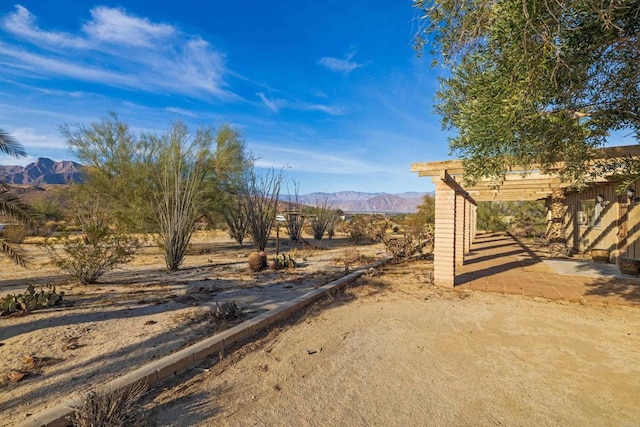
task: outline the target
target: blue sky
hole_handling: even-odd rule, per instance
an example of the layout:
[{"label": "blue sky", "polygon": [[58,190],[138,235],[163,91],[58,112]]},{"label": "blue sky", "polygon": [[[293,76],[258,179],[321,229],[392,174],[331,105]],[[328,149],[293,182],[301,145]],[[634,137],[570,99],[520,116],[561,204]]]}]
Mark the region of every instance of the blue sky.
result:
[{"label": "blue sky", "polygon": [[430,191],[432,182],[409,172],[410,162],[447,159],[448,147],[437,116],[432,113],[432,98],[437,86],[436,70],[430,68],[430,57],[418,58],[411,46],[420,21],[411,1],[382,0],[258,1],[233,2],[113,1],[27,0],[0,5],[0,127],[12,133],[26,148],[30,158],[18,160],[0,156],[0,164],[25,164],[42,155],[58,160],[73,159],[58,129],[61,124],[87,123],[106,117],[111,110],[136,130],[162,132],[174,120],[182,120],[193,128],[229,124],[241,130],[252,153],[258,157],[258,166],[281,168],[300,184],[300,193],[351,190],[377,192]]}]

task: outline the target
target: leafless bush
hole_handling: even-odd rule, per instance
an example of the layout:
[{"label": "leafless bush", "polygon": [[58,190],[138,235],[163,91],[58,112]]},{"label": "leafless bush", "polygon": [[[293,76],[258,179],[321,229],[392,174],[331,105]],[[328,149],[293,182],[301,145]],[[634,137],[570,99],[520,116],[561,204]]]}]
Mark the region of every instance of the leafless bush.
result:
[{"label": "leafless bush", "polygon": [[423,254],[427,251],[431,252],[433,245],[433,232],[423,232],[417,238],[409,234],[405,234],[403,238],[389,238],[383,235],[382,240],[388,252],[390,252],[394,261],[400,261],[405,260],[417,254]]},{"label": "leafless bush", "polygon": [[247,223],[249,232],[258,251],[264,251],[267,245],[269,235],[275,218],[280,190],[283,178],[282,172],[277,172],[270,170],[261,175],[257,175],[253,169],[249,171],[242,191],[242,195],[246,202],[245,206]]},{"label": "leafless bush", "polygon": [[290,239],[294,242],[300,241],[302,237],[302,233],[305,221],[305,216],[303,212],[303,206],[299,198],[299,184],[294,181],[294,190],[293,194],[289,191],[288,199],[287,201],[289,205],[287,212],[285,225]]},{"label": "leafless bush", "polygon": [[216,309],[212,311],[212,316],[217,322],[222,323],[220,322],[228,323],[242,317],[243,308],[238,307],[235,301],[228,301],[230,302],[225,302],[221,305],[216,302]]},{"label": "leafless bush", "polygon": [[231,200],[224,211],[223,216],[228,229],[229,236],[235,240],[238,244],[242,244],[247,234],[247,229],[248,227],[246,201],[240,196],[232,196]]},{"label": "leafless bush", "polygon": [[317,205],[314,210],[314,215],[311,220],[311,224],[313,231],[314,239],[319,240],[321,239],[326,231],[331,239],[333,237],[335,225],[339,214],[334,210],[331,209],[327,199],[325,197],[325,200]]},{"label": "leafless bush", "polygon": [[73,426],[82,427],[113,427],[146,426],[151,425],[148,416],[137,402],[143,397],[147,390],[145,382],[137,382],[122,388],[88,392],[80,401],[71,407],[73,411],[69,418]]}]

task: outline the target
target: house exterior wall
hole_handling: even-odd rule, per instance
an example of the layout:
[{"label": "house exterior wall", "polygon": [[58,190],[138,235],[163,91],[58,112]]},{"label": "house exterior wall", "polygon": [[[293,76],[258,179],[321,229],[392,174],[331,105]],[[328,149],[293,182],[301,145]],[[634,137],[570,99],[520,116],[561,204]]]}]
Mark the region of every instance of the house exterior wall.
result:
[{"label": "house exterior wall", "polygon": [[[616,191],[617,183],[609,183],[592,187],[579,192],[566,193],[566,212],[564,216],[567,244],[573,253],[588,253],[592,249],[609,249],[613,260],[619,256],[634,258],[640,258],[640,203],[630,203],[626,195],[618,195]],[[592,221],[594,211],[589,212],[592,206],[599,210],[599,221]],[[597,207],[597,195],[603,195],[604,203]]]}]

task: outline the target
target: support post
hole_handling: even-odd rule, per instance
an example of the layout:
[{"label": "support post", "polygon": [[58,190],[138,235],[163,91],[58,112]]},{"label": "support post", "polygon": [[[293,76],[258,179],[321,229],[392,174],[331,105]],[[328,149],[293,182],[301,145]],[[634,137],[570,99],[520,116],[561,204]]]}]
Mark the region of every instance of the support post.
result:
[{"label": "support post", "polygon": [[465,214],[466,200],[464,194],[460,191],[455,191],[455,243],[454,245],[455,249],[455,266],[461,266],[464,264],[465,242],[465,220],[466,216]]},{"label": "support post", "polygon": [[456,238],[456,191],[452,188],[443,180],[439,178],[434,178],[435,187],[435,230],[434,253],[434,284],[440,286],[453,287],[455,283],[455,259],[456,253],[455,248]]}]

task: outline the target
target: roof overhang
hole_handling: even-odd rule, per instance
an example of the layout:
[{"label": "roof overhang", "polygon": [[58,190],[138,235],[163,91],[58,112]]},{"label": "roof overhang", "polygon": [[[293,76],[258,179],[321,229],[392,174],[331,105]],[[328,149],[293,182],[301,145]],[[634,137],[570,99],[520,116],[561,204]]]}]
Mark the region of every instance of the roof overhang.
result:
[{"label": "roof overhang", "polygon": [[[410,170],[417,173],[421,177],[432,177],[433,181],[443,180],[455,181],[458,188],[463,188],[467,195],[477,201],[513,201],[538,200],[548,198],[555,189],[573,187],[572,183],[563,182],[557,172],[565,166],[565,162],[557,162],[544,173],[540,169],[530,168],[526,169],[515,167],[504,173],[500,180],[485,178],[478,180],[474,185],[464,186],[464,169],[462,160],[440,161],[413,163]],[[640,157],[640,145],[633,145],[629,146],[609,147],[597,151],[594,157],[594,161],[629,157]],[[610,182],[607,177],[600,177],[593,180],[595,184]]]}]

